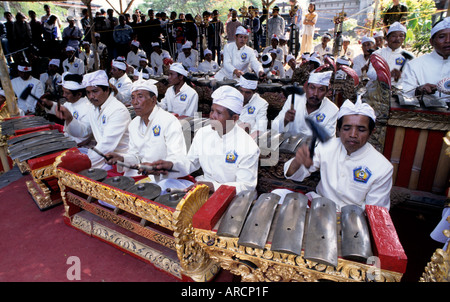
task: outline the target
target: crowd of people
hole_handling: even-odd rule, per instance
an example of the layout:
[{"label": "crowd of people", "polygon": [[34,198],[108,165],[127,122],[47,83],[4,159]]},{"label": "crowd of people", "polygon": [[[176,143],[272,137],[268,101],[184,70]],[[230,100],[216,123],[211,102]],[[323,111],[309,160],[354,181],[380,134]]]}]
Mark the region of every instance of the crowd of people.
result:
[{"label": "crowd of people", "polygon": [[[189,187],[197,183],[207,184],[212,192],[224,184],[236,187],[237,191],[256,189],[260,151],[256,139],[270,128],[291,135],[312,136],[312,131],[305,120],[309,119],[325,130],[332,139],[319,145],[314,152],[305,144],[285,166],[285,177],[300,181],[316,170],[321,169],[321,179],[316,194],[330,198],[338,204],[338,208],[347,204],[374,204],[389,208],[393,165],[367,142],[377,121],[374,110],[359,98],[355,90],[359,84],[366,85],[377,80],[377,71],[370,63],[369,56],[376,54],[383,58],[389,67],[393,86],[413,95],[443,93],[437,90],[438,81],[450,75],[449,61],[450,17],[436,23],[431,31],[432,52],[415,59],[413,54],[403,49],[407,29],[401,20],[394,20],[386,28],[371,35],[360,37],[356,47],[350,47],[350,39],[344,37],[342,47],[337,55],[332,43],[334,36],[325,32],[317,45],[313,45],[314,24],[317,20],[314,4],[310,4],[306,15],[298,6],[287,23],[274,6],[271,13],[260,15],[257,8],[248,7],[249,17],[239,21],[237,10],[230,9],[228,21],[224,24],[219,20],[219,11],[205,11],[199,21],[190,14],[155,12],[151,9],[145,15],[136,10],[130,17],[123,15],[115,17],[113,9],[97,12],[92,23],[85,9],[81,20],[82,28],[77,28],[75,16],[67,17],[68,26],[62,29],[47,5],[47,14],[37,21],[35,13],[29,12],[30,22],[19,12],[14,23],[6,11],[6,37],[2,41],[9,59],[12,86],[17,96],[29,85],[33,86],[32,95],[39,97],[42,103],[32,97],[17,100],[22,115],[35,114],[36,108],[41,107],[63,121],[65,133],[74,138],[88,155],[94,168],[101,168],[136,177],[140,172],[162,186]],[[191,87],[189,76],[196,73],[210,76],[217,81],[234,79],[236,86],[223,85],[213,91],[211,109],[209,113],[210,124],[198,130],[192,141],[187,143],[175,116],[193,117],[198,113],[199,99],[197,91]],[[275,119],[267,120],[268,102],[257,93],[259,83],[285,78],[304,87],[304,93],[290,94]],[[342,92],[343,99],[338,104],[333,86],[338,79],[348,81],[351,93]],[[158,93],[157,83],[160,77],[167,79],[168,87],[164,95]],[[184,178],[200,168],[203,173],[194,180]],[[298,44],[289,43],[288,34],[298,35]],[[139,163],[153,167],[151,171],[136,167]],[[58,97],[64,97],[65,104],[56,107]],[[137,116],[132,121],[129,111],[130,106]],[[433,71],[427,67],[433,64],[440,67]],[[92,151],[92,145],[105,156]],[[261,25],[264,20],[267,26],[264,31]]]}]

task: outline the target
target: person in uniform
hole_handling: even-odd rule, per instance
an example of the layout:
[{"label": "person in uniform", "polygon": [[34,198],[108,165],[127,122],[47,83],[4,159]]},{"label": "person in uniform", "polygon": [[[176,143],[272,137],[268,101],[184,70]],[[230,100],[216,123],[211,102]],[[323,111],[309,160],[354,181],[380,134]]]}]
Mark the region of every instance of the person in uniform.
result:
[{"label": "person in uniform", "polygon": [[[414,58],[414,54],[410,53],[401,48],[406,37],[406,27],[399,23],[400,22],[396,22],[391,25],[388,32],[386,36],[387,46],[383,48],[377,50],[373,53],[379,55],[386,60],[389,66],[391,73],[391,85],[401,89],[402,81],[402,67],[406,62],[406,57]],[[367,74],[371,80],[376,80],[376,72],[371,63],[370,65]]]},{"label": "person in uniform", "polygon": [[[153,80],[145,80],[141,78],[132,84],[132,98],[131,103],[137,116],[130,123],[128,127],[129,137],[130,137],[128,150],[126,154],[119,154],[114,152],[110,152],[105,155],[110,158],[108,163],[112,165],[118,162],[124,163],[126,167],[117,165],[117,171],[127,176],[134,177],[139,175],[138,170],[127,168],[143,164],[147,164],[162,159],[170,161],[174,161],[180,156],[186,156],[186,145],[182,130],[181,124],[174,115],[157,106],[158,90]],[[154,176],[150,175],[152,181],[155,181]]]},{"label": "person in uniform", "polygon": [[169,87],[166,91],[164,98],[161,99],[159,106],[163,109],[181,116],[194,116],[198,109],[198,93],[186,83],[186,78],[188,73],[181,63],[173,63],[170,67],[168,78]]},{"label": "person in uniform", "polygon": [[331,41],[331,37],[330,34],[326,33],[322,36],[321,43],[315,46],[314,49],[314,53],[315,51],[318,55],[319,58],[323,63],[324,57],[327,54],[331,54],[332,52],[332,47],[327,44]]},{"label": "person in uniform", "polygon": [[[432,52],[421,56],[413,60],[407,62],[403,71],[403,94],[410,96],[426,94],[433,94],[437,97],[444,97],[450,95],[448,85],[450,78],[450,62],[449,58],[450,52],[450,16],[441,21],[437,22],[431,30],[431,37],[429,41],[433,48]],[[447,81],[447,85],[441,84],[447,92],[437,90],[440,81]]]},{"label": "person in uniform", "polygon": [[[237,125],[243,106],[243,96],[237,89],[228,85],[220,86],[212,95],[213,101],[210,114],[211,123],[199,129],[195,135],[186,157],[179,157],[174,161],[159,160],[151,164],[154,168],[153,173],[165,175],[166,180],[170,185],[179,177],[183,177],[202,168],[203,174],[195,178],[196,184],[204,184],[208,186],[211,193],[216,191],[222,185],[235,186],[237,194],[244,190],[255,190],[257,183],[259,154],[260,150],[255,142],[246,131]],[[158,184],[163,188],[167,188],[167,183],[162,181]],[[166,172],[172,169],[180,172]]]},{"label": "person in uniform", "polygon": [[181,48],[183,52],[179,53],[179,54],[177,58],[177,62],[181,63],[188,71],[197,71],[199,62],[199,55],[197,50],[192,48],[192,42],[190,41],[186,41]]},{"label": "person in uniform", "polygon": [[198,71],[204,73],[216,73],[220,68],[219,64],[215,61],[212,60],[212,51],[208,49],[207,48],[204,52],[204,60],[200,63],[198,67]]},{"label": "person in uniform", "polygon": [[253,49],[246,45],[248,40],[248,31],[244,27],[240,26],[236,29],[236,41],[226,44],[223,51],[223,67],[216,73],[215,77],[219,82],[225,78],[230,79],[236,79],[246,72],[250,69],[261,77],[264,77],[264,71],[261,64],[256,57]]},{"label": "person in uniform", "polygon": [[381,48],[385,47],[385,43],[384,32],[381,30],[380,30],[373,33],[373,37],[375,40],[375,45],[377,49],[381,49]]},{"label": "person in uniform", "polygon": [[291,54],[288,54],[286,57],[285,75],[286,77],[291,79],[293,77],[294,71],[298,66],[295,56]]},{"label": "person in uniform", "polygon": [[341,107],[338,114],[337,128],[339,135],[323,143],[319,143],[315,149],[312,158],[307,144],[303,145],[297,150],[295,157],[286,162],[284,166],[284,174],[287,179],[302,181],[315,171],[320,170],[320,179],[315,192],[310,192],[306,194],[310,200],[317,197],[325,197],[335,202],[338,213],[344,205],[357,205],[364,208],[366,204],[390,208],[390,193],[392,186],[393,165],[368,142],[370,136],[375,126],[375,113],[373,109],[359,98],[355,105],[351,100],[346,100]]},{"label": "person in uniform", "polygon": [[[89,129],[89,123],[88,116],[89,112],[94,110],[94,106],[91,104],[86,96],[85,88],[82,84],[83,76],[76,74],[70,74],[66,73],[63,77],[61,84],[63,94],[62,94],[66,101],[63,105],[58,106],[57,103],[44,97],[41,98],[44,104],[46,112],[55,116],[65,121],[64,128],[66,130],[67,124],[67,119],[76,119],[83,129]],[[88,146],[93,142],[92,138],[92,134],[90,131],[86,131],[82,136],[76,136],[72,135],[66,131],[64,131],[64,134],[76,142],[78,147],[81,148]],[[87,149],[79,149],[86,154]]]},{"label": "person in uniform", "polygon": [[169,58],[171,58],[169,52],[166,50],[162,49],[160,44],[158,42],[154,42],[150,44],[152,45],[153,51],[150,56],[150,64],[153,69],[154,69],[155,73],[155,75],[161,76],[164,72],[164,67],[163,69],[164,63],[164,59]]},{"label": "person in uniform", "polygon": [[368,62],[370,55],[375,48],[375,39],[372,37],[364,36],[361,40],[361,45],[362,53],[355,57],[353,61],[353,65],[352,68],[357,74],[360,78],[364,75],[365,75],[367,71],[367,67],[365,68],[363,67],[368,66]]},{"label": "person in uniform", "polygon": [[302,135],[306,137],[313,135],[312,131],[304,120],[308,117],[322,127],[323,127],[329,136],[335,136],[337,115],[339,110],[337,106],[326,97],[332,74],[331,70],[326,72],[315,72],[311,73],[305,87],[305,93],[301,95],[297,94],[287,96],[286,101],[278,115],[272,122],[272,129],[281,133],[287,133],[290,135]]},{"label": "person in uniform", "polygon": [[[11,82],[12,87],[18,99],[17,100],[19,109],[22,110],[25,115],[30,114],[34,114],[37,102],[37,101],[33,96],[40,98],[44,93],[44,89],[40,81],[31,75],[32,67],[26,64],[17,66],[18,77],[12,79]],[[22,93],[28,86],[32,86],[31,94],[25,100],[20,97]]]},{"label": "person in uniform", "polygon": [[271,50],[269,54],[264,54],[261,59],[263,69],[267,77],[267,78],[271,78],[275,77],[280,78],[285,78],[285,72],[284,67],[282,62],[276,59],[277,54],[275,50]]},{"label": "person in uniform", "polygon": [[344,36],[343,38],[343,42],[341,51],[339,56],[344,56],[348,57],[351,61],[353,61],[355,53],[353,49],[350,47],[350,43],[351,43],[350,39],[348,36]]},{"label": "person in uniform", "polygon": [[142,56],[146,57],[146,53],[141,48],[140,50],[140,45],[139,41],[133,40],[130,45],[130,50],[127,54],[126,61],[127,65],[132,66],[136,69],[139,65],[139,61]]},{"label": "person in uniform", "polygon": [[76,51],[76,49],[68,45],[65,49],[67,58],[64,60],[62,65],[64,72],[80,74],[81,75],[85,74],[85,66],[83,60],[82,60],[75,55]]},{"label": "person in uniform", "polygon": [[79,57],[84,63],[85,67],[85,73],[88,73],[94,71],[95,59],[95,54],[93,50],[91,48],[91,44],[87,41],[86,40],[81,43],[82,49],[80,50]]},{"label": "person in uniform", "polygon": [[131,103],[131,91],[132,83],[131,79],[127,76],[127,63],[116,60],[113,60],[110,73],[112,77],[109,79],[109,83],[116,88],[117,92],[115,98],[123,103],[128,107]]},{"label": "person in uniform", "polygon": [[[96,143],[95,148],[103,154],[114,152],[120,154],[126,154],[128,150],[129,137],[128,126],[131,120],[130,113],[123,103],[116,99],[111,91],[109,84],[108,77],[105,71],[101,70],[84,75],[83,80],[83,85],[86,89],[87,96],[90,102],[94,105],[94,109],[88,112],[88,117],[89,125],[85,128],[78,119],[74,119],[71,114],[66,117],[65,130],[68,134],[78,137],[83,137],[92,133]],[[94,150],[89,149],[87,154],[91,162],[91,167],[109,170],[112,168],[101,155],[97,154]]]},{"label": "person in uniform", "polygon": [[44,92],[49,93],[55,94],[59,94],[60,90],[59,88],[60,88],[59,84],[61,83],[62,79],[61,75],[59,74],[60,60],[58,59],[51,59],[48,65],[47,72],[41,74],[39,79],[44,89]]},{"label": "person in uniform", "polygon": [[279,46],[279,38],[277,35],[273,35],[271,39],[271,45],[269,46],[264,49],[263,54],[267,54],[271,51],[273,50],[275,52],[277,60],[284,62],[285,57],[285,53],[283,49],[280,47]]},{"label": "person in uniform", "polygon": [[268,119],[267,116],[268,102],[265,100],[256,92],[258,83],[258,76],[253,73],[246,73],[240,77],[238,83],[237,82],[238,90],[243,94],[243,110],[242,110],[239,118],[240,126],[245,129],[248,128],[248,133],[254,138],[258,136],[267,130]]}]

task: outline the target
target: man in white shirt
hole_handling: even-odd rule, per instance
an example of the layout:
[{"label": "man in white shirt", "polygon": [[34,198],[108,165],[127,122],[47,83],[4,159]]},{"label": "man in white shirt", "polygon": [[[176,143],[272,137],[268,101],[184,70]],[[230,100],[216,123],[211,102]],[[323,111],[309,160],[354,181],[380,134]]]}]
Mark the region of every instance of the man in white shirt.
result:
[{"label": "man in white shirt", "polygon": [[268,119],[267,116],[268,103],[256,92],[258,83],[258,76],[252,73],[246,73],[239,78],[238,89],[243,94],[243,109],[239,117],[240,126],[245,129],[248,128],[248,133],[254,138],[258,136],[267,130]]},{"label": "man in white shirt", "polygon": [[[171,161],[175,161],[178,157],[187,155],[185,141],[180,123],[176,117],[156,105],[157,104],[158,90],[151,80],[146,80],[140,79],[133,83],[132,92],[132,99],[131,103],[137,116],[130,123],[128,127],[130,138],[128,152],[122,155],[112,152],[105,154],[111,159],[107,162],[114,165],[118,161],[123,163],[128,167],[117,166],[117,172],[124,172],[124,176],[139,176],[138,170],[127,168],[141,164],[146,165],[160,159]],[[150,175],[151,179],[154,181],[154,176]]]},{"label": "man in white shirt", "polygon": [[310,154],[309,146],[305,144],[297,150],[295,157],[285,163],[284,172],[286,178],[301,182],[314,171],[320,170],[320,181],[316,188],[316,192],[308,192],[307,196],[311,199],[318,197],[325,197],[335,202],[338,213],[344,205],[357,205],[363,207],[367,204],[390,208],[390,191],[392,187],[393,165],[367,141],[374,129],[376,116],[374,110],[367,104],[361,102],[360,97],[355,104],[349,100],[345,101],[339,112],[337,126],[339,137],[333,138],[326,142],[318,144],[314,151],[314,156]]},{"label": "man in white shirt", "polygon": [[292,78],[294,71],[298,66],[295,56],[291,55],[293,54],[289,54],[286,56],[286,60],[285,73],[286,78]]},{"label": "man in white shirt", "polygon": [[267,47],[263,50],[263,54],[267,54],[272,51],[275,51],[276,57],[276,59],[284,63],[285,55],[284,50],[280,47],[279,46],[279,38],[277,35],[273,35],[271,38],[271,45]]},{"label": "man in white shirt", "polygon": [[[68,116],[66,123],[65,130],[71,135],[79,137],[85,136],[91,131],[96,142],[95,148],[102,153],[114,152],[120,154],[126,154],[128,150],[129,137],[128,126],[131,120],[130,113],[123,103],[117,100],[111,92],[107,75],[105,71],[101,70],[84,75],[83,80],[83,85],[86,89],[88,100],[96,107],[88,113],[89,126],[84,128],[79,121]],[[89,149],[87,154],[90,159],[92,168],[111,169],[111,166],[107,164],[105,159],[94,151]]]},{"label": "man in white shirt", "polygon": [[85,74],[85,66],[83,60],[82,60],[75,55],[76,51],[75,48],[71,47],[72,46],[67,46],[65,50],[66,52],[67,57],[68,58],[63,61],[63,68],[64,72],[73,73],[82,75]]},{"label": "man in white shirt", "polygon": [[268,54],[264,54],[261,59],[263,69],[267,77],[270,78],[276,77],[279,78],[284,78],[285,76],[285,72],[284,67],[282,62],[276,59],[276,54],[275,50],[271,50]]},{"label": "man in white shirt", "polygon": [[157,42],[152,42],[151,45],[153,49],[153,52],[151,53],[150,60],[150,64],[153,69],[154,69],[155,73],[155,75],[159,75],[157,76],[163,75],[164,70],[163,69],[164,63],[164,59],[170,59],[170,55],[168,51],[161,48],[160,44]]},{"label": "man in white shirt", "polygon": [[160,101],[159,106],[165,110],[179,115],[180,116],[194,116],[198,109],[198,93],[186,83],[186,78],[188,73],[181,63],[173,63],[170,67],[168,81],[170,86],[166,91],[164,98]]},{"label": "man in white shirt", "polygon": [[[94,106],[89,101],[85,95],[85,88],[82,84],[83,76],[76,74],[64,74],[64,76],[61,84],[64,97],[66,101],[63,105],[58,106],[56,102],[43,98],[42,97],[46,112],[52,114],[65,121],[64,127],[67,128],[67,119],[72,118],[78,121],[83,129],[89,129],[89,123],[88,116],[89,112],[94,110]],[[85,131],[82,136],[75,136],[71,135],[65,131],[65,135],[69,137],[77,143],[79,147],[88,146],[93,140],[92,133],[89,131]]]},{"label": "man in white shirt", "polygon": [[199,64],[198,69],[199,72],[208,73],[213,73],[217,72],[220,68],[219,64],[215,61],[212,60],[212,51],[208,49],[207,48],[204,52],[204,60]]},{"label": "man in white shirt", "polygon": [[355,54],[354,50],[350,47],[350,42],[351,44],[350,38],[346,36],[343,37],[343,42],[341,51],[339,55],[340,56],[345,56],[349,58],[351,60],[353,60]]},{"label": "man in white shirt", "polygon": [[141,48],[140,50],[140,45],[139,41],[133,40],[130,45],[130,51],[127,53],[127,57],[126,62],[129,66],[134,66],[132,67],[137,68],[139,65],[139,61],[141,57],[146,57],[146,53]]},{"label": "man in white shirt", "polygon": [[363,53],[360,54],[353,59],[353,64],[352,68],[357,74],[360,77],[367,72],[368,64],[371,51],[375,49],[375,39],[372,37],[364,36],[361,40],[361,48]]},{"label": "man in white shirt", "polygon": [[95,60],[95,56],[94,52],[91,48],[91,44],[87,41],[83,41],[81,44],[82,48],[80,52],[78,57],[84,62],[85,68],[85,72],[90,72],[94,71]]},{"label": "man in white shirt", "polygon": [[[238,119],[243,107],[243,96],[237,89],[224,84],[212,93],[213,102],[210,114],[211,123],[199,129],[195,135],[188,153],[186,157],[178,157],[176,161],[157,161],[152,164],[156,173],[165,174],[169,181],[173,181],[175,177],[183,177],[201,168],[204,174],[195,178],[197,184],[204,184],[209,187],[211,193],[215,191],[222,185],[235,186],[237,193],[246,190],[254,190],[257,184],[258,168],[258,163],[260,151],[254,140],[237,124]],[[166,172],[172,169],[180,172]],[[160,184],[163,188],[165,185],[162,181]]]},{"label": "man in white shirt", "polygon": [[109,79],[109,83],[117,89],[117,93],[114,97],[127,106],[130,106],[131,102],[131,91],[132,83],[131,79],[127,76],[127,64],[124,62],[113,60],[111,67],[110,73],[112,77]]},{"label": "man in white shirt", "polygon": [[325,129],[329,136],[335,136],[337,115],[339,110],[337,106],[327,98],[328,88],[332,74],[332,71],[311,73],[305,86],[305,93],[301,95],[293,94],[288,96],[284,105],[276,118],[272,121],[272,129],[282,133],[287,133],[290,135],[302,135],[306,137],[312,136],[313,133],[305,121],[307,117],[311,118],[313,121]]},{"label": "man in white shirt", "polygon": [[323,63],[324,55],[333,53],[332,52],[332,47],[327,44],[331,41],[331,37],[330,34],[326,33],[322,36],[321,43],[315,46],[314,49],[314,53],[315,51],[318,55],[319,58]]},{"label": "man in white shirt", "polygon": [[261,64],[258,60],[253,49],[246,45],[248,41],[248,31],[244,27],[240,26],[236,29],[236,38],[235,42],[231,42],[226,44],[223,51],[223,67],[216,73],[215,78],[220,81],[225,78],[230,79],[237,79],[243,74],[249,71],[249,67],[254,72],[258,74],[259,77],[264,77],[264,71]]},{"label": "man in white shirt", "polygon": [[428,94],[432,95],[433,94],[437,97],[449,97],[450,95],[448,87],[440,87],[446,89],[446,92],[442,91],[438,91],[437,87],[440,81],[450,78],[450,59],[449,61],[450,49],[449,45],[450,37],[450,17],[448,17],[435,24],[431,31],[430,43],[433,47],[433,51],[431,53],[425,54],[411,61],[407,62],[403,71],[403,93],[409,96]]},{"label": "man in white shirt", "polygon": [[178,54],[177,62],[181,63],[188,71],[191,71],[196,72],[198,68],[199,58],[198,51],[194,49],[192,49],[192,43],[191,41],[187,41],[183,44],[182,48],[182,52]]},{"label": "man in white shirt", "polygon": [[[412,53],[405,51],[402,47],[404,41],[406,37],[407,28],[398,22],[394,22],[389,28],[389,30],[386,36],[387,46],[383,48],[377,50],[373,53],[379,55],[385,59],[389,66],[391,73],[391,85],[396,87],[400,89],[402,86],[402,67],[406,62],[406,56],[415,57]],[[371,63],[369,67],[367,74],[371,80],[376,80],[376,72]]]},{"label": "man in white shirt", "polygon": [[61,83],[62,79],[61,75],[58,72],[60,65],[60,60],[58,59],[51,59],[48,65],[47,72],[41,74],[39,79],[45,92],[48,92],[54,94],[58,94],[60,91],[59,87],[60,88],[59,84]]},{"label": "man in white shirt", "polygon": [[[44,89],[40,81],[32,76],[31,73],[32,69],[31,66],[23,64],[25,65],[18,65],[18,74],[19,76],[11,80],[12,87],[15,93],[18,98],[18,107],[22,110],[25,115],[30,114],[34,114],[37,101],[33,96],[40,98],[44,93]],[[30,94],[25,100],[20,97],[22,92],[29,86],[33,87]]]}]

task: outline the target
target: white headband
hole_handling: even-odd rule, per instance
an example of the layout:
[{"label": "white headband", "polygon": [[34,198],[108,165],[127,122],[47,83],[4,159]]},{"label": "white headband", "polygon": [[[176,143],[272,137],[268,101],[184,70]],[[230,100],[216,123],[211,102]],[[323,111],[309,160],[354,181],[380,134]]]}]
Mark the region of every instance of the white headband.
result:
[{"label": "white headband", "polygon": [[240,114],[243,108],[243,95],[235,88],[228,85],[222,85],[212,93],[213,103],[219,105],[229,109],[235,113]]},{"label": "white headband", "polygon": [[375,39],[372,37],[364,36],[361,41],[361,45],[362,44],[366,42],[371,42],[375,44]]},{"label": "white headband", "polygon": [[84,87],[93,86],[109,86],[108,76],[104,70],[99,70],[84,75],[83,78],[83,83],[82,83]]},{"label": "white headband", "polygon": [[204,54],[205,57],[207,54],[212,54],[212,51],[208,49],[205,49]]},{"label": "white headband", "polygon": [[140,45],[139,41],[133,40],[131,43],[131,45],[138,47],[140,46]]},{"label": "white headband", "polygon": [[441,21],[434,26],[431,30],[431,38],[437,32],[441,30],[450,28],[450,17],[447,17]]},{"label": "white headband", "polygon": [[390,25],[389,29],[386,35],[386,36],[390,34],[392,32],[398,31],[402,32],[406,34],[407,30],[405,26],[398,22],[394,22],[392,25]]},{"label": "white headband", "polygon": [[65,81],[64,79],[66,75],[71,74],[67,72],[65,73],[63,73],[61,79],[62,79],[61,83],[58,84],[62,85],[65,88],[69,90],[77,90],[84,89],[85,87],[82,82],[80,85],[80,83],[73,81]]},{"label": "white headband", "polygon": [[272,62],[272,57],[269,55],[264,55],[261,59],[262,64],[266,65]]},{"label": "white headband", "polygon": [[255,90],[257,88],[258,82],[259,81],[249,80],[244,78],[244,76],[240,76],[239,79],[239,81],[237,85],[243,88],[248,89]]},{"label": "white headband", "polygon": [[372,107],[368,104],[366,103],[362,103],[361,97],[359,96],[354,104],[351,100],[346,100],[340,108],[337,119],[339,119],[344,116],[349,115],[363,115],[367,116],[373,120],[374,122],[376,121],[376,117],[375,112]]},{"label": "white headband", "polygon": [[59,67],[60,63],[60,60],[58,59],[51,59],[49,63],[49,65],[54,65]]},{"label": "white headband", "polygon": [[192,42],[188,41],[186,41],[185,44],[182,45],[182,49],[187,49],[192,48]]},{"label": "white headband", "polygon": [[321,85],[328,86],[333,72],[331,71],[326,71],[324,72],[312,72],[309,77],[308,82],[308,83]]},{"label": "white headband", "polygon": [[183,66],[181,63],[174,63],[170,66],[170,70],[174,71],[185,76],[188,76],[188,72]]},{"label": "white headband", "polygon": [[286,62],[288,62],[292,59],[296,60],[295,59],[295,56],[291,54],[290,54],[286,56]]},{"label": "white headband", "polygon": [[[132,86],[131,91],[132,92],[139,90],[145,90],[149,91],[153,93],[158,97],[158,89],[152,80],[148,80],[142,79],[141,74],[140,77],[137,81],[133,82]],[[142,72],[141,73],[143,76]]]},{"label": "white headband", "polygon": [[346,57],[340,57],[336,60],[336,64],[337,63],[344,65],[350,66],[350,62],[348,58]]},{"label": "white headband", "polygon": [[126,71],[127,69],[126,63],[124,62],[119,61],[115,60],[112,61],[112,66],[113,66],[121,70],[122,70]]},{"label": "white headband", "polygon": [[29,66],[26,66],[18,65],[18,67],[17,67],[19,71],[24,72],[31,72],[32,70],[33,69]]},{"label": "white headband", "polygon": [[249,35],[248,31],[242,26],[239,26],[236,30],[235,35]]}]

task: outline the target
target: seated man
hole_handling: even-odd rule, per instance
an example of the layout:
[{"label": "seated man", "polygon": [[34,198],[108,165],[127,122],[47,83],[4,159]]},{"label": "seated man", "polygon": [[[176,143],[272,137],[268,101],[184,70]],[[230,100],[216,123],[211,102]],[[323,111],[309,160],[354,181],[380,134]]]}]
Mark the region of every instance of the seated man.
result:
[{"label": "seated man", "polygon": [[[17,101],[19,109],[26,115],[30,114],[34,114],[37,102],[37,100],[33,97],[31,95],[35,96],[39,99],[44,93],[44,89],[40,81],[31,75],[32,68],[27,64],[23,64],[17,66],[18,77],[12,79],[11,82],[12,87],[17,97]],[[20,97],[22,93],[28,86],[33,87],[30,94],[25,100]]]},{"label": "seated man", "polygon": [[140,79],[132,84],[132,98],[131,103],[137,116],[129,123],[128,130],[130,137],[128,151],[126,154],[119,154],[112,152],[106,154],[110,159],[108,164],[116,164],[118,161],[124,163],[127,167],[117,166],[117,172],[124,172],[124,176],[138,176],[138,171],[135,169],[129,169],[128,167],[140,164],[146,164],[161,159],[169,161],[175,161],[178,157],[186,155],[185,141],[180,123],[175,116],[160,108],[156,105],[157,101],[158,93],[157,87],[150,81]]},{"label": "seated man", "polygon": [[187,41],[183,44],[182,48],[182,52],[178,54],[177,62],[181,63],[188,71],[193,71],[193,72],[197,71],[199,58],[198,51],[194,49],[192,49],[192,43],[191,41]]},{"label": "seated man", "polygon": [[267,47],[263,50],[263,54],[267,54],[271,51],[273,51],[276,55],[276,59],[284,63],[286,53],[285,55],[283,48],[282,49],[279,45],[279,38],[278,36],[274,34],[271,38],[271,45]]},{"label": "seated man", "polygon": [[353,64],[352,68],[357,74],[360,78],[366,75],[367,69],[368,63],[370,55],[375,48],[375,39],[372,37],[364,36],[361,40],[361,45],[362,53],[356,56],[353,60]]},{"label": "seated man", "polygon": [[284,67],[282,62],[277,59],[276,58],[276,54],[274,50],[270,50],[268,54],[264,54],[261,59],[265,73],[268,78],[274,77],[281,78],[285,78],[285,72]]},{"label": "seated man", "polygon": [[82,75],[85,74],[85,66],[83,60],[82,60],[76,56],[76,49],[70,46],[67,46],[65,50],[67,58],[63,61],[62,68],[63,66],[63,73],[66,72],[78,74]]},{"label": "seated man", "polygon": [[449,43],[450,39],[450,17],[448,17],[443,20],[436,23],[431,32],[430,44],[434,47],[431,53],[425,54],[413,60],[406,63],[403,72],[403,93],[409,96],[428,94],[435,94],[435,96],[442,97],[449,96],[449,93],[438,92],[437,85],[442,79],[450,77],[450,63],[449,59],[450,51]]},{"label": "seated man", "polygon": [[208,49],[207,48],[204,52],[204,61],[199,64],[198,69],[199,72],[208,73],[214,73],[218,71],[219,69],[220,68],[218,63],[212,60],[212,51]]},{"label": "seated man", "polygon": [[285,73],[286,78],[292,78],[295,70],[298,66],[295,56],[291,55],[293,54],[289,54],[286,56],[286,60]]},{"label": "seated man", "polygon": [[131,102],[131,89],[132,83],[131,79],[127,76],[127,63],[116,60],[113,60],[111,67],[110,73],[112,77],[109,79],[109,83],[114,86],[117,90],[115,97],[117,99],[127,106],[130,106]]},{"label": "seated man", "polygon": [[[126,154],[128,150],[129,135],[128,130],[128,125],[131,120],[130,113],[123,103],[117,100],[111,92],[106,71],[100,70],[84,75],[83,80],[83,85],[86,89],[87,96],[89,100],[94,106],[94,110],[90,110],[88,114],[89,126],[85,127],[76,119],[71,115],[64,116],[66,121],[65,130],[68,134],[79,137],[83,137],[92,132],[96,143],[95,148],[103,154],[110,152],[114,152],[120,154]],[[90,159],[92,168],[101,168],[107,170],[111,168],[103,157],[90,149],[87,154]]]},{"label": "seated man", "polygon": [[[222,185],[235,186],[237,193],[246,190],[254,190],[257,184],[258,164],[260,151],[253,139],[240,127],[236,125],[243,107],[243,96],[238,90],[230,86],[226,85],[220,87],[212,93],[213,102],[210,114],[211,124],[200,128],[195,135],[188,153],[186,157],[180,157],[174,162],[161,160],[151,163],[155,170],[153,173],[163,173],[172,181],[176,178],[188,175],[201,168],[204,174],[196,177],[196,182],[208,185],[210,192],[214,192]],[[160,187],[165,188],[164,181],[160,181]],[[172,169],[180,172],[166,172]]]},{"label": "seated man", "polygon": [[314,120],[314,122],[322,126],[330,136],[335,136],[336,123],[338,111],[338,107],[326,97],[332,73],[331,71],[324,72],[311,73],[305,87],[305,93],[301,95],[296,94],[288,96],[282,109],[272,123],[272,129],[283,133],[287,133],[292,136],[300,134],[306,137],[312,135],[312,131],[304,120],[308,117]]},{"label": "seated man", "polygon": [[332,53],[332,47],[328,45],[328,41],[329,43],[331,40],[331,35],[327,33],[326,33],[322,36],[321,43],[315,46],[314,49],[314,53],[315,51],[318,55],[318,56],[322,63],[323,62],[324,56],[324,55]]},{"label": "seated man", "polygon": [[[89,101],[86,96],[85,88],[82,84],[83,76],[76,74],[65,74],[61,84],[63,96],[66,101],[63,105],[58,106],[58,104],[49,99],[44,96],[41,98],[44,104],[46,112],[52,114],[65,121],[65,130],[67,126],[67,122],[69,115],[72,119],[76,119],[85,129],[89,128],[88,113],[94,110],[94,106]],[[65,135],[72,139],[77,143],[78,147],[84,147],[89,145],[93,140],[91,131],[86,131],[83,136],[75,136],[70,134],[65,131]]]},{"label": "seated man", "polygon": [[244,99],[243,102],[243,109],[239,118],[240,124],[245,130],[248,126],[248,131],[253,138],[258,136],[267,130],[267,126],[268,120],[267,115],[268,103],[256,92],[258,83],[258,75],[251,73],[247,73],[239,78],[238,89],[242,94]]},{"label": "seated man", "polygon": [[164,98],[160,101],[159,106],[165,110],[179,115],[180,116],[194,116],[198,109],[198,95],[196,91],[186,83],[186,78],[188,73],[181,63],[175,63],[170,66],[168,81],[170,86],[166,91]]},{"label": "seated man", "polygon": [[132,66],[136,69],[139,65],[139,61],[141,57],[146,57],[146,53],[141,48],[140,50],[140,45],[139,41],[133,40],[130,45],[130,50],[127,54],[126,61],[127,65]]},{"label": "seated man", "polygon": [[160,76],[164,74],[164,60],[166,59],[170,59],[170,55],[168,51],[164,49],[162,49],[160,44],[157,42],[152,42],[151,45],[153,49],[153,51],[150,56],[150,64],[153,69],[154,69],[155,73],[155,75]]},{"label": "seated man", "polygon": [[236,29],[236,41],[227,43],[224,47],[223,52],[223,67],[216,73],[215,77],[219,82],[225,78],[230,79],[236,79],[245,73],[250,69],[261,77],[265,76],[263,68],[255,55],[255,51],[250,47],[246,45],[248,41],[248,31],[244,27],[240,26]]},{"label": "seated man", "polygon": [[368,142],[370,136],[375,126],[375,112],[369,105],[361,102],[360,97],[355,104],[346,99],[339,112],[337,126],[339,137],[333,138],[326,142],[319,144],[314,151],[314,156],[311,157],[308,144],[302,145],[297,151],[295,157],[285,163],[284,172],[286,178],[301,182],[313,172],[320,169],[320,179],[315,192],[308,192],[307,196],[311,199],[318,197],[325,197],[335,202],[339,211],[345,205],[357,205],[363,207],[367,204],[390,208],[390,191],[392,187],[392,179],[393,167],[391,163]]},{"label": "seated man", "polygon": [[62,79],[61,75],[59,74],[60,60],[58,59],[51,59],[48,65],[47,72],[43,73],[41,73],[39,79],[45,92],[47,93],[58,94],[60,93],[60,89],[59,84],[61,83]]}]

